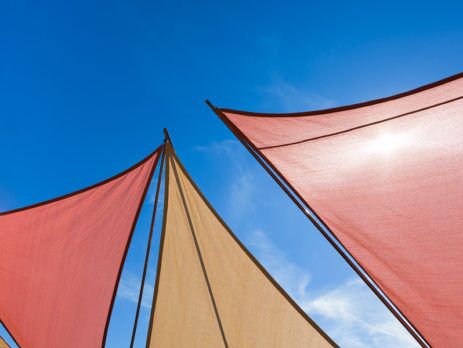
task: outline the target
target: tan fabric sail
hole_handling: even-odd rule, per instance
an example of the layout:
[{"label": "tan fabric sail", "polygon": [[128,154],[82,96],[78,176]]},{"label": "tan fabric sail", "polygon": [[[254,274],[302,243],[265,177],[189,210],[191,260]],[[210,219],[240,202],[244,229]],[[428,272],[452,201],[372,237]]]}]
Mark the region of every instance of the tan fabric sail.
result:
[{"label": "tan fabric sail", "polygon": [[0,337],[0,348],[10,348],[10,346],[6,343],[2,337]]},{"label": "tan fabric sail", "polygon": [[207,202],[170,149],[168,149],[164,225],[153,312],[148,347],[331,347],[336,345],[288,296],[258,263],[236,238]]}]

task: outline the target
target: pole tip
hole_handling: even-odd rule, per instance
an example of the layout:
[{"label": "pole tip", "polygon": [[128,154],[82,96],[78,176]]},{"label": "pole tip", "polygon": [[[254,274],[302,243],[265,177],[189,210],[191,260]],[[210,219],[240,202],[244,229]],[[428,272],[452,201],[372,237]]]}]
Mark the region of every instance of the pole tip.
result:
[{"label": "pole tip", "polygon": [[215,110],[217,108],[207,99],[206,98],[205,102],[211,109]]},{"label": "pole tip", "polygon": [[171,141],[167,128],[164,128],[163,130],[165,138],[165,141],[169,143],[171,143]]}]

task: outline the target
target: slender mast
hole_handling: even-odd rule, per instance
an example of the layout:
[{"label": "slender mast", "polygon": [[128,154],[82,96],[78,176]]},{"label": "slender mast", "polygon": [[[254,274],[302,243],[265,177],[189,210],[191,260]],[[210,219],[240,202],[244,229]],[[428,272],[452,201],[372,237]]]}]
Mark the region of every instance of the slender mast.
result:
[{"label": "slender mast", "polygon": [[165,158],[165,148],[167,137],[165,137],[163,144],[162,151],[162,155],[156,190],[152,215],[149,233],[147,246],[145,254],[144,265],[141,283],[139,293],[136,312],[132,333],[131,339],[130,348],[134,348],[133,347],[135,340],[139,317],[139,316],[144,290],[147,270],[149,262],[149,256],[150,256],[152,240],[155,222],[159,195]]},{"label": "slender mast", "polygon": [[[145,347],[148,348],[151,337],[155,309],[158,291],[160,275],[164,242],[166,227],[166,222],[167,206],[169,194],[168,190],[169,176],[169,171],[167,170],[169,166],[169,158],[164,155],[165,161],[166,171],[165,183],[164,196],[164,201],[163,218],[159,250],[157,260],[156,276],[155,283],[152,300],[150,315],[149,324],[146,336]],[[164,154],[167,146],[173,147],[170,140],[170,137],[166,128],[164,128],[165,141],[164,142]]]}]

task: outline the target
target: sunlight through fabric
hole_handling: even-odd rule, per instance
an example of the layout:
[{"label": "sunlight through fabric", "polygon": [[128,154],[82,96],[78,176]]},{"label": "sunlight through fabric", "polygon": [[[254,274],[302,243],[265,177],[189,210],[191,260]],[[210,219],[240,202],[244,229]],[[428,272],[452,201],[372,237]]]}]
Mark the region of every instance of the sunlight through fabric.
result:
[{"label": "sunlight through fabric", "polygon": [[204,198],[172,151],[168,153],[165,217],[160,260],[160,265],[151,326],[151,333],[148,343],[148,347],[318,347],[331,347],[336,345],[283,291],[240,243]]},{"label": "sunlight through fabric", "polygon": [[380,154],[388,156],[388,155],[392,155],[396,152],[402,150],[400,149],[406,146],[413,146],[412,140],[407,135],[398,133],[396,134],[385,133],[375,138],[368,142],[364,149],[366,154]]},{"label": "sunlight through fabric", "polygon": [[461,332],[463,325],[463,272],[463,112],[463,75],[460,74],[410,92],[384,99],[335,109],[292,114],[259,114],[218,108],[218,113],[239,138],[250,144],[322,220],[375,281],[381,289],[403,313],[431,345],[438,347],[461,347],[463,343]]},{"label": "sunlight through fabric", "polygon": [[110,179],[72,194],[24,208],[0,214],[0,319],[21,347],[47,348],[54,347],[101,347],[120,270],[149,182],[158,159],[158,150],[132,168]]}]

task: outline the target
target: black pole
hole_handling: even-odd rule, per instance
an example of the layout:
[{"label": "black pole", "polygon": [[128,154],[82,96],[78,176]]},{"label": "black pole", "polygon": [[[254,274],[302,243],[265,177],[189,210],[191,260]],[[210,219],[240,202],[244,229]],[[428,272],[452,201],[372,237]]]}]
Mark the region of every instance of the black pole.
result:
[{"label": "black pole", "polygon": [[[151,337],[154,318],[154,314],[155,308],[157,301],[158,290],[162,263],[162,259],[166,229],[166,217],[168,208],[169,190],[169,170],[166,168],[169,168],[169,159],[170,155],[165,157],[166,167],[165,185],[164,194],[164,200],[163,219],[160,239],[160,243],[159,250],[157,258],[156,275],[155,284],[153,293],[149,324],[146,337],[145,347],[148,348]],[[168,146],[171,146],[169,139],[166,137],[165,147],[165,151],[169,151]],[[165,128],[164,133],[168,132]]]},{"label": "black pole", "polygon": [[[244,134],[222,114],[221,110],[214,106],[208,99],[204,101],[219,118],[240,141],[243,145],[283,190],[293,201],[303,213],[343,258],[356,273],[382,302],[407,330],[411,335],[421,346],[426,348],[431,346],[420,332],[408,319],[392,301],[383,293],[381,289],[369,274],[365,270],[356,259],[345,247],[323,221],[284,178],[274,166],[258,151]],[[330,236],[325,230],[330,231]],[[318,218],[315,219],[312,214]]]},{"label": "black pole", "polygon": [[167,128],[164,128],[163,130],[165,137],[165,141],[171,145],[169,146],[173,147],[171,148],[174,149],[170,136],[168,132]]},{"label": "black pole", "polygon": [[8,333],[10,337],[16,345],[18,347],[20,347],[19,343],[18,343],[13,335],[9,330],[4,322],[0,319],[0,325],[3,326],[3,327],[7,333]]},{"label": "black pole", "polygon": [[144,289],[148,263],[149,263],[149,257],[151,249],[152,240],[155,222],[157,208],[160,188],[161,183],[162,179],[163,168],[165,156],[165,144],[168,138],[165,138],[162,150],[162,155],[160,168],[156,190],[153,211],[151,221],[147,246],[145,256],[144,265],[141,283],[139,293],[137,306],[134,324],[133,328],[132,333],[130,348],[133,348],[134,343],[135,339],[139,316]]}]

